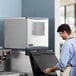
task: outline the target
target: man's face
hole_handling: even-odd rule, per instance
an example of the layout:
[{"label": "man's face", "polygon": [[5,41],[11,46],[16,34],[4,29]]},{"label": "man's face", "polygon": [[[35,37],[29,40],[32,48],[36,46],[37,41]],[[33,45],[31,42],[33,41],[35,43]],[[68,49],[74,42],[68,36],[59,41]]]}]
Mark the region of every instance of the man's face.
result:
[{"label": "man's face", "polygon": [[64,30],[64,32],[59,32],[60,36],[63,40],[66,40],[67,38],[67,34]]}]

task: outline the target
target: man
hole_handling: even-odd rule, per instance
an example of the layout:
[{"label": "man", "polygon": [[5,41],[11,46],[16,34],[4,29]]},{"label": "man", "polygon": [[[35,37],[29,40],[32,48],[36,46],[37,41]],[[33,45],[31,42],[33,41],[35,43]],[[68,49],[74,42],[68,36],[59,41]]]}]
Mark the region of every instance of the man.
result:
[{"label": "man", "polygon": [[[48,74],[49,73],[53,71],[60,70],[64,72],[65,70],[65,68],[69,67],[70,65],[71,69],[69,73],[70,74],[66,76],[75,76],[76,76],[76,41],[72,35],[71,34],[71,30],[68,24],[63,24],[59,26],[57,30],[58,33],[59,31],[60,36],[64,41],[65,39],[65,41],[61,48],[61,54],[59,62],[58,61],[57,65],[54,66],[49,68],[44,69],[44,73]],[[63,75],[65,76],[67,75]]]}]

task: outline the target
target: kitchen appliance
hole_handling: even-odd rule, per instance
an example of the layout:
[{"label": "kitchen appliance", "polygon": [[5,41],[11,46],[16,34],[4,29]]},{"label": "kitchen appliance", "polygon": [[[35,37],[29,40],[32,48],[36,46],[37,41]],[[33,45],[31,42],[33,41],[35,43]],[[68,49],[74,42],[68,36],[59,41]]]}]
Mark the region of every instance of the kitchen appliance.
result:
[{"label": "kitchen appliance", "polygon": [[10,50],[2,49],[0,49],[0,72],[9,71],[10,71]]},{"label": "kitchen appliance", "polygon": [[48,47],[48,41],[49,43],[48,38],[50,37],[48,37],[49,19],[48,18],[40,17],[20,17],[18,18],[9,18],[5,19],[4,23],[5,23],[4,29],[5,31],[5,35],[4,33],[5,37],[4,41],[5,45],[4,43],[4,48],[18,49],[22,49],[20,50],[25,49],[28,47],[37,46],[43,46]]}]

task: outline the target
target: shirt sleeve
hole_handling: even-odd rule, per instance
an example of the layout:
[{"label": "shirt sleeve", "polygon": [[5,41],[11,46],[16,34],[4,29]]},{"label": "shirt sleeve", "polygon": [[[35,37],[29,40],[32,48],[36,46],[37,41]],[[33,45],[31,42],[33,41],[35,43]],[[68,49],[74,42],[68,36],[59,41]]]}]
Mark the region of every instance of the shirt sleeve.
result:
[{"label": "shirt sleeve", "polygon": [[62,47],[61,50],[61,54],[60,58],[59,63],[58,62],[56,66],[60,69],[61,69],[65,68],[68,62],[69,62],[69,57],[71,56],[69,56],[70,44],[67,42],[65,42]]}]

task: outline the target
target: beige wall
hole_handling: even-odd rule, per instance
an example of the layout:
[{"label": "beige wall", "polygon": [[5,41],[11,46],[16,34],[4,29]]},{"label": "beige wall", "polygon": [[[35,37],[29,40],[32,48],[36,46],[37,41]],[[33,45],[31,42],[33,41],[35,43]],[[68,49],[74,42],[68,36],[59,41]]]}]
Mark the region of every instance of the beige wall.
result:
[{"label": "beige wall", "polygon": [[75,4],[76,2],[76,0],[60,0],[60,5],[65,6],[63,5]]}]

